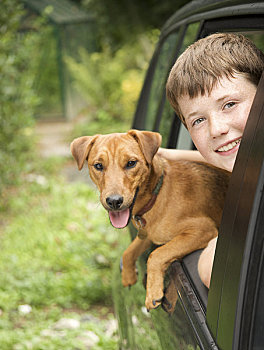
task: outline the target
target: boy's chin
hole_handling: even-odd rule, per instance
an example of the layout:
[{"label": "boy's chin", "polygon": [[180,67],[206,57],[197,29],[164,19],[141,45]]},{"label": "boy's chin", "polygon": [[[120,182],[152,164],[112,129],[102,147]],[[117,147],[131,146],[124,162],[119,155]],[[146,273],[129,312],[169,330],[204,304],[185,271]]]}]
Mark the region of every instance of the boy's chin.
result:
[{"label": "boy's chin", "polygon": [[218,155],[217,159],[213,159],[215,160],[212,162],[210,163],[218,167],[228,171],[231,172],[233,171],[233,169],[235,162],[237,154],[237,152],[233,154],[228,156]]}]

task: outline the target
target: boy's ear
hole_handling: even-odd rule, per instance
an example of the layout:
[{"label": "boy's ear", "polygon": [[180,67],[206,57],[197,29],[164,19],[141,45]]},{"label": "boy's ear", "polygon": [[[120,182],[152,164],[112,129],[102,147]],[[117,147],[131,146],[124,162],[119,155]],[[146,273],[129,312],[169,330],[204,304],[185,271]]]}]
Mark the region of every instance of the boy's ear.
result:
[{"label": "boy's ear", "polygon": [[130,135],[137,141],[142,152],[148,164],[151,164],[152,161],[154,156],[157,152],[161,144],[162,138],[162,137],[159,133],[155,132],[145,131],[134,130],[130,130],[129,132],[128,130],[128,135]]},{"label": "boy's ear", "polygon": [[92,147],[96,140],[99,135],[94,135],[96,136],[85,136],[77,138],[73,140],[70,147],[71,149],[72,154],[76,161],[78,166],[79,171],[83,168],[84,162],[87,158],[88,160],[89,153]]}]

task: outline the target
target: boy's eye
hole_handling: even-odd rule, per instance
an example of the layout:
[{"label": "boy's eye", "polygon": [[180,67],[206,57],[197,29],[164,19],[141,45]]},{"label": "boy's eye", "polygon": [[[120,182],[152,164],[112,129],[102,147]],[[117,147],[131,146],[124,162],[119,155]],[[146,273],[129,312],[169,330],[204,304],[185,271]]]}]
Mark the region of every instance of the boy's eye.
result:
[{"label": "boy's eye", "polygon": [[229,109],[235,105],[235,102],[228,102],[228,103],[224,105],[224,109]]},{"label": "boy's eye", "polygon": [[137,162],[136,160],[132,160],[128,161],[126,165],[126,169],[134,168],[136,166]]},{"label": "boy's eye", "polygon": [[198,125],[202,122],[204,121],[204,117],[203,119],[202,117],[197,119],[193,122],[192,126]]},{"label": "boy's eye", "polygon": [[99,171],[102,171],[103,169],[103,167],[102,163],[95,163],[94,166],[95,169]]}]

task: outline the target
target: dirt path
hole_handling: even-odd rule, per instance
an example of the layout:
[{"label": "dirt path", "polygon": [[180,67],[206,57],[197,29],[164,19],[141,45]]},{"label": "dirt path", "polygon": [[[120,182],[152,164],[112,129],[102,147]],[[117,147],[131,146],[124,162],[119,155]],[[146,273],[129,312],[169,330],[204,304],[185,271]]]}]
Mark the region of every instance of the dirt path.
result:
[{"label": "dirt path", "polygon": [[83,167],[82,171],[78,171],[76,164],[72,157],[70,150],[71,132],[73,128],[73,124],[71,122],[59,121],[42,121],[37,123],[35,130],[38,140],[38,145],[40,156],[46,158],[50,157],[59,156],[64,157],[69,159],[65,166],[61,170],[62,175],[70,182],[83,182],[88,184],[94,186],[90,179],[87,167]]},{"label": "dirt path", "polygon": [[70,157],[70,149],[69,143],[67,140],[72,129],[72,124],[69,122],[63,122],[57,121],[55,122],[38,122],[35,129],[38,139],[38,144],[40,155],[45,158],[53,156],[61,156]]}]

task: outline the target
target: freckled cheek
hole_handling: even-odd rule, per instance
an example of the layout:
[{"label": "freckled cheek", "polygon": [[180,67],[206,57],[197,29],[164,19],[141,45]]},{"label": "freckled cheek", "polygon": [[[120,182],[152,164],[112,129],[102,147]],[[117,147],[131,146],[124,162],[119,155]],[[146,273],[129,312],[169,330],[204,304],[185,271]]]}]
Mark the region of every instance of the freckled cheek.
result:
[{"label": "freckled cheek", "polygon": [[247,122],[251,107],[251,104],[250,106],[246,106],[248,107],[244,109],[239,111],[238,112],[233,118],[233,127],[240,131],[242,133],[243,133]]},{"label": "freckled cheek", "polygon": [[241,118],[241,122],[240,125],[241,123],[241,128],[244,130],[245,127],[248,119],[249,114],[251,109],[251,105],[250,105],[245,112],[242,119]]},{"label": "freckled cheek", "polygon": [[195,134],[191,135],[192,140],[198,150],[202,155],[207,152],[208,152],[209,148],[209,143],[207,138],[205,134],[199,133],[201,134]]},{"label": "freckled cheek", "polygon": [[243,134],[247,121],[248,118],[245,118],[239,126],[239,127],[242,132],[242,134]]}]

